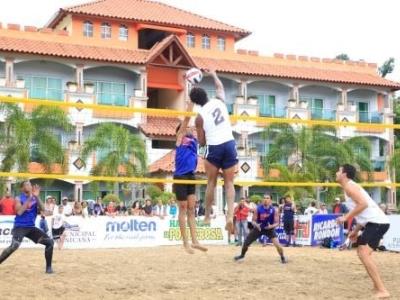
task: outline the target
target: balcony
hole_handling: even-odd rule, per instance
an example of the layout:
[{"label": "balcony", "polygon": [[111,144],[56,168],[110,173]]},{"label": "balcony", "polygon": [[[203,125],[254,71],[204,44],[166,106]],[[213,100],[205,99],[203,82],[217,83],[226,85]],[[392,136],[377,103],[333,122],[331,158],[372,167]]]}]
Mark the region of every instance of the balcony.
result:
[{"label": "balcony", "polygon": [[[358,119],[360,123],[379,124],[383,123],[383,118],[381,113],[377,112],[365,112],[359,111],[358,114]],[[385,128],[376,128],[364,127],[360,127],[356,130],[360,132],[379,133],[383,133],[385,130]]]},{"label": "balcony", "polygon": [[260,105],[260,110],[259,112],[260,116],[264,117],[279,118],[285,118],[286,116],[286,109],[282,108],[277,108],[274,106],[266,106]]},{"label": "balcony", "polygon": [[313,108],[312,110],[311,108],[311,119],[316,120],[335,120],[336,118],[336,110],[328,109],[317,109]]}]

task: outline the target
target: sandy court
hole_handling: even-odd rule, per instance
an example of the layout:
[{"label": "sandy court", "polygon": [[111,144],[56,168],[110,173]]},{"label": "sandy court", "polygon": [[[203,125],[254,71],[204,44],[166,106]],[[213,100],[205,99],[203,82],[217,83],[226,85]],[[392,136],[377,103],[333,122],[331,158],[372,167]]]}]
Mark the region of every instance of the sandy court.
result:
[{"label": "sandy court", "polygon": [[[292,248],[286,249],[289,260],[287,265],[281,265],[274,248],[268,247],[253,246],[249,251],[245,261],[240,263],[233,262],[232,257],[239,252],[239,248],[234,246],[215,246],[210,248],[208,254],[198,253],[194,255],[185,254],[179,246],[133,249],[73,250],[54,251],[54,268],[56,274],[49,276],[44,274],[44,265],[43,250],[20,249],[0,267],[1,284],[0,289],[1,299],[168,299],[373,299],[370,295],[371,284],[354,251],[339,252],[335,250],[310,248]],[[400,254],[392,253],[376,253],[375,257],[382,271],[385,282],[394,299],[400,299]]]}]

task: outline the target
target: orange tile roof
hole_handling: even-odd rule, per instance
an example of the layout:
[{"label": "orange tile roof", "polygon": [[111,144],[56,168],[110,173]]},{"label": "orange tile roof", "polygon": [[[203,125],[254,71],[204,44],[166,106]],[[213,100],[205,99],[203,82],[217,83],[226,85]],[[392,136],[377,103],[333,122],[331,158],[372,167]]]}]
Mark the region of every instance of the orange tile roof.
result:
[{"label": "orange tile roof", "polygon": [[[173,151],[169,152],[164,156],[150,165],[149,168],[149,172],[152,173],[170,173],[174,172],[175,168],[175,150],[171,150]],[[205,174],[204,161],[203,157],[198,156],[198,162],[197,166],[196,173],[201,174]]]},{"label": "orange tile roof", "polygon": [[[28,166],[28,172],[31,173],[35,173],[40,174],[47,173],[47,172],[42,164],[35,162],[30,162]],[[51,173],[56,174],[61,174],[63,173],[63,169],[61,165],[62,164],[53,164],[51,168]]]},{"label": "orange tile roof", "polygon": [[54,56],[68,58],[86,59],[91,60],[113,62],[133,64],[145,64],[149,51],[143,50],[133,50],[114,48],[109,47],[89,46],[68,43],[44,41],[29,39],[23,39],[10,37],[0,36],[0,51]]},{"label": "orange tile roof", "polygon": [[161,117],[148,116],[150,117],[147,117],[147,122],[144,124],[140,125],[140,128],[145,135],[150,136],[167,136],[172,137],[176,135],[176,129],[179,123],[180,123],[179,119],[175,118]]},{"label": "orange tile roof", "polygon": [[143,0],[100,0],[61,9],[57,15],[49,22],[48,27],[55,27],[63,17],[69,13],[76,14],[81,14],[105,17],[123,19],[141,22],[171,26],[186,27],[228,32],[236,34],[238,38],[242,38],[250,34],[249,31],[201,16],[172,6],[160,2]]},{"label": "orange tile roof", "polygon": [[256,76],[266,76],[282,78],[287,78],[303,80],[307,80],[353,84],[358,84],[376,86],[382,86],[394,89],[400,89],[400,83],[390,81],[370,72],[353,72],[345,70],[339,70],[329,69],[329,66],[325,64],[321,64],[321,68],[309,66],[294,66],[279,64],[264,63],[241,60],[218,59],[199,57],[195,57],[196,64],[201,68],[214,68],[220,72],[242,74]]}]

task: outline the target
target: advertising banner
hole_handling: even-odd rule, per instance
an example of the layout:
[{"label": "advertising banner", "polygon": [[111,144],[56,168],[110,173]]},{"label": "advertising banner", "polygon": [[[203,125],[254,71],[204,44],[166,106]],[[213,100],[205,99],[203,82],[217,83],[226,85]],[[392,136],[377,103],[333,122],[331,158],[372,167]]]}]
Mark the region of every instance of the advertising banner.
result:
[{"label": "advertising banner", "polygon": [[383,239],[384,245],[388,250],[400,252],[400,215],[389,215],[390,225],[390,227],[388,231],[385,235]]},{"label": "advertising banner", "polygon": [[311,245],[314,246],[321,244],[325,238],[332,238],[334,242],[341,244],[343,241],[344,236],[343,229],[343,225],[338,225],[336,221],[337,215],[333,214],[326,215],[312,215],[312,232]]}]

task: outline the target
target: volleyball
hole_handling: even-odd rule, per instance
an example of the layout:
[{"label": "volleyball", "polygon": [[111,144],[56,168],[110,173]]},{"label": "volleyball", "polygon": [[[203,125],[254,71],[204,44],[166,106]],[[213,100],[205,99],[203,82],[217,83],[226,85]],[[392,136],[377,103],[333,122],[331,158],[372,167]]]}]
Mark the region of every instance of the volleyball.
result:
[{"label": "volleyball", "polygon": [[203,77],[202,71],[196,68],[192,68],[188,70],[185,75],[186,80],[192,84],[196,84],[200,83]]}]

